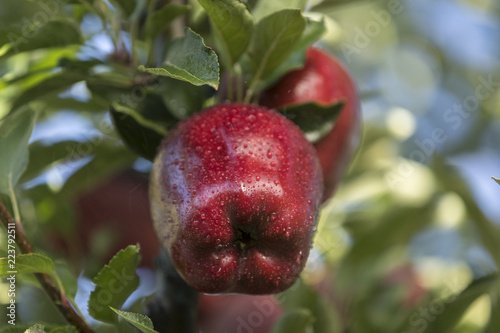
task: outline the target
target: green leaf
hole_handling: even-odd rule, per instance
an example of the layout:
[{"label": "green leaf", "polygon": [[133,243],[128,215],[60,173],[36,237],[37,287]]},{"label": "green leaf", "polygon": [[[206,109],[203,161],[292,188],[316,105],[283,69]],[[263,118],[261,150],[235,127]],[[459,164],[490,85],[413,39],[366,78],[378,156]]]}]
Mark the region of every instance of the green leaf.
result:
[{"label": "green leaf", "polygon": [[253,17],[247,9],[245,5],[236,0],[198,0],[208,14],[212,22],[218,37],[216,40],[220,51],[226,56],[223,57],[229,69],[235,64],[243,53],[247,48],[250,42],[254,26]]},{"label": "green leaf", "polygon": [[4,258],[0,258],[0,277],[6,277],[10,275],[9,271],[15,271],[19,274],[36,273],[41,273],[52,274],[54,270],[55,265],[51,259],[45,256],[40,254],[33,253],[31,254],[16,255],[14,264],[11,257]]},{"label": "green leaf", "polygon": [[471,219],[471,221],[477,229],[483,245],[489,252],[493,258],[499,270],[500,266],[500,228],[498,227],[484,215],[471,194],[468,186],[453,168],[445,165],[443,160],[436,156],[435,155],[434,164],[434,168],[440,180],[446,187],[450,191],[456,192],[463,200]]},{"label": "green leaf", "polygon": [[260,80],[256,90],[258,91],[262,91],[269,87],[290,71],[303,68],[305,61],[307,48],[322,36],[326,30],[326,25],[323,17],[319,21],[307,18],[307,25],[302,35],[300,40],[295,47],[295,50],[275,69],[264,79]]},{"label": "green leaf", "polygon": [[147,333],[156,333],[158,332],[154,330],[153,324],[150,318],[144,315],[136,313],[129,312],[118,310],[114,308],[110,307],[112,308],[110,309],[116,313],[142,332]]},{"label": "green leaf", "polygon": [[11,108],[13,111],[26,104],[46,96],[52,96],[68,89],[74,84],[84,80],[87,76],[85,72],[77,71],[65,71],[50,77],[23,91],[14,101]]},{"label": "green leaf", "polygon": [[116,321],[116,316],[110,307],[118,308],[122,306],[131,293],[136,290],[139,284],[139,278],[136,271],[140,258],[138,246],[128,246],[126,249],[119,251],[102,270],[98,274],[92,281],[96,286],[95,290],[91,292],[88,306],[90,315],[94,318],[101,321],[112,323]]},{"label": "green leaf", "polygon": [[333,9],[334,9],[340,5],[348,4],[349,3],[353,3],[360,0],[324,0],[320,2],[315,6],[313,8],[314,11],[323,12]]},{"label": "green leaf", "polygon": [[259,78],[263,79],[267,76],[285,60],[286,60],[299,42],[306,25],[306,20],[302,15],[300,10],[286,9],[267,16],[262,19],[256,26],[253,36],[250,50],[250,54],[254,69],[255,76]]},{"label": "green leaf", "polygon": [[428,326],[421,332],[426,332],[430,333],[437,332],[451,332],[453,329],[463,316],[472,303],[478,298],[484,294],[490,293],[495,286],[500,282],[497,274],[492,274],[475,280],[464,290],[460,294],[444,300],[444,309],[441,314],[434,316],[432,321],[428,321]]},{"label": "green leaf", "polygon": [[313,333],[341,333],[342,331],[340,317],[336,310],[319,294],[309,286],[299,279],[293,286],[283,293],[278,296],[279,301],[286,310],[290,311],[298,309],[303,310],[305,309],[312,313],[315,318],[313,325]]},{"label": "green leaf", "polygon": [[219,66],[217,56],[213,50],[205,45],[201,36],[197,34],[190,29],[185,28],[185,37],[174,40],[168,50],[165,61],[162,68],[145,68],[141,66],[140,69],[152,74],[162,76],[166,76],[185,81],[197,86],[208,85],[217,90],[219,83]]},{"label": "green leaf", "polygon": [[58,161],[65,160],[69,155],[73,153],[75,149],[81,142],[69,140],[46,145],[40,142],[34,142],[29,145],[29,151],[30,161],[25,172],[23,174],[21,178],[21,183],[32,179],[36,177],[46,170],[53,163]]},{"label": "green leaf", "polygon": [[137,0],[111,0],[111,2],[119,8],[123,13],[126,17],[130,17],[136,8]]},{"label": "green leaf", "polygon": [[500,332],[500,316],[493,314],[497,314],[500,313],[500,284],[495,294],[496,295],[492,295],[491,300],[492,305],[491,306],[490,318],[485,330],[484,333],[496,333]]},{"label": "green leaf", "polygon": [[45,48],[62,47],[74,44],[81,44],[82,40],[80,32],[76,26],[69,21],[59,20],[54,20],[40,26],[23,26],[23,30],[19,31],[10,31],[7,35],[9,42],[9,46],[4,54],[0,54],[0,58],[13,55],[13,54]]},{"label": "green leaf", "polygon": [[[382,267],[381,262],[385,258],[385,254],[396,247],[407,244],[417,232],[433,221],[433,215],[435,211],[434,205],[430,204],[420,207],[394,206],[377,219],[368,224],[362,222],[361,230],[354,229],[357,225],[352,223],[346,224],[346,228],[354,238],[352,247],[348,254],[343,257],[338,273],[337,281],[339,290],[344,290],[347,292],[355,292],[359,295],[366,295],[372,286],[380,278],[379,273],[376,269]],[[365,272],[360,275],[359,272]]]},{"label": "green leaf", "polygon": [[75,160],[93,155],[93,159],[73,174],[65,183],[61,191],[63,195],[72,195],[78,192],[96,185],[105,178],[118,171],[131,166],[138,157],[125,147],[116,145],[116,140],[106,140],[98,144],[91,143],[90,152],[85,151],[83,154],[77,151],[72,152],[69,157],[71,160]]},{"label": "green leaf", "polygon": [[306,6],[307,0],[275,0],[271,1],[265,0],[259,0],[255,6],[252,10],[252,13],[256,20],[259,20],[265,16],[271,13],[285,9],[294,8],[304,10]]},{"label": "green leaf", "polygon": [[311,141],[316,141],[318,140],[330,131],[344,104],[343,102],[338,102],[331,105],[321,105],[314,103],[309,103],[294,105],[280,109],[279,111],[301,128],[301,129]]},{"label": "green leaf", "polygon": [[145,158],[152,161],[156,155],[158,147],[170,128],[176,123],[166,109],[160,96],[154,95],[149,95],[145,102],[141,103],[137,110],[128,107],[117,103],[113,103],[110,109],[111,114],[116,128],[121,137],[128,146],[134,151]]},{"label": "green leaf", "polygon": [[153,91],[163,97],[163,101],[168,110],[176,119],[181,120],[203,109],[204,102],[216,92],[213,88],[206,86],[195,86],[183,81],[176,80],[171,78],[163,78],[161,84]]},{"label": "green leaf", "polygon": [[297,43],[296,49],[300,50],[304,50],[318,40],[325,34],[327,30],[326,25],[325,18],[321,17],[320,21],[309,18],[305,18],[307,19],[307,24],[305,29],[298,44]]},{"label": "green leaf", "polygon": [[173,20],[187,11],[192,7],[188,5],[183,5],[175,3],[169,3],[164,6],[160,9],[156,11],[147,18],[146,23],[145,30],[145,34],[146,38],[154,38],[162,32],[171,24]]},{"label": "green leaf", "polygon": [[0,124],[0,154],[1,158],[0,169],[0,193],[10,194],[25,170],[28,163],[28,153],[27,144],[32,131],[35,120],[35,113],[30,109],[6,116]]},{"label": "green leaf", "polygon": [[280,318],[273,328],[272,333],[305,333],[312,332],[312,324],[314,321],[314,317],[310,311],[306,309],[296,309],[286,313],[285,315]]},{"label": "green leaf", "polygon": [[493,177],[491,178],[494,180],[500,185],[500,179]]},{"label": "green leaf", "polygon": [[[51,76],[50,72],[60,68],[66,71],[86,71],[96,65],[102,64],[102,62],[98,60],[81,61],[67,58],[68,57],[59,58],[60,52],[52,51],[50,52],[46,52],[43,57],[45,66],[35,63],[31,68],[30,66],[29,71],[18,76],[8,79],[0,79],[0,89],[4,88],[17,83],[23,82],[24,80],[31,79],[38,76],[46,77]],[[51,58],[53,59],[57,57],[57,60],[50,62]]]},{"label": "green leaf", "polygon": [[91,92],[94,98],[104,109],[108,109],[110,104],[114,101],[124,102],[129,100],[133,102],[138,99],[140,99],[142,95],[143,87],[134,85],[133,76],[128,72],[121,71],[113,67],[114,71],[101,73],[90,76],[86,78],[86,83],[87,87]]},{"label": "green leaf", "polygon": [[283,76],[291,71],[303,68],[305,63],[306,55],[306,50],[299,50],[291,53],[289,57],[285,60],[263,80],[260,80],[256,90],[259,91],[263,91],[267,88],[271,86],[282,78]]},{"label": "green leaf", "polygon": [[44,326],[39,324],[35,324],[26,330],[25,333],[45,333],[45,328]]},{"label": "green leaf", "polygon": [[[41,329],[45,329],[45,332],[52,333],[78,333],[78,330],[73,326],[61,326],[49,324],[45,324],[43,325],[37,324],[43,328]],[[33,325],[23,325],[16,323],[16,325],[15,326],[7,325],[11,327],[7,327],[0,329],[0,333],[23,333],[25,332],[29,329],[33,327]]]},{"label": "green leaf", "polygon": [[117,103],[113,103],[112,108],[115,113],[122,113],[131,117],[141,126],[151,130],[164,137],[167,133],[166,125],[162,125],[158,123],[146,118],[141,114],[138,111]]},{"label": "green leaf", "polygon": [[58,326],[60,327],[55,327],[49,330],[49,333],[78,333],[79,331],[73,326]]}]

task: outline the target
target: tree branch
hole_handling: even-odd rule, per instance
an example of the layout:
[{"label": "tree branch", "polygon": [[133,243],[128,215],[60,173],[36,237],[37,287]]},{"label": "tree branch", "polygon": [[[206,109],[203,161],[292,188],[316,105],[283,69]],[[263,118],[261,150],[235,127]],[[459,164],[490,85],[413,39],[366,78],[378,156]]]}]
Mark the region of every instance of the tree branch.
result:
[{"label": "tree branch", "polygon": [[[69,323],[73,325],[81,332],[88,333],[92,333],[94,332],[84,319],[79,316],[73,308],[67,301],[50,276],[46,274],[38,273],[34,273],[35,276],[46,293]],[[0,220],[7,230],[13,225],[15,229],[15,238],[16,244],[22,254],[29,254],[34,253],[32,248],[23,231],[21,225],[14,220],[1,200],[0,201]]]},{"label": "tree branch", "polygon": [[153,322],[155,329],[160,332],[193,333],[197,332],[197,308],[199,293],[194,289],[187,285],[175,269],[167,253],[162,249],[159,257],[157,261],[157,270],[161,276],[161,287],[156,298],[146,305],[146,313]]}]

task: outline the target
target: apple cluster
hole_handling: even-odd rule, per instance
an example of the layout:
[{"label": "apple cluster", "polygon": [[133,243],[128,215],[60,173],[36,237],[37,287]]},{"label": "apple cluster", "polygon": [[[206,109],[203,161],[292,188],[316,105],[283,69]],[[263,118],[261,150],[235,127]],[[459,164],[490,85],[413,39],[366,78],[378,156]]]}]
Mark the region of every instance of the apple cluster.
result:
[{"label": "apple cluster", "polygon": [[[162,142],[155,160],[151,177],[150,196],[156,232],[178,271],[189,285],[201,292],[220,293],[270,294],[284,291],[296,281],[306,263],[316,229],[321,204],[332,195],[358,144],[359,136],[359,103],[355,84],[346,69],[332,56],[316,48],[308,48],[304,68],[287,73],[273,86],[262,93],[258,104],[224,103],[201,111],[179,123]],[[314,145],[308,141],[299,127],[279,112],[281,108],[308,102],[326,106],[342,102],[343,106],[333,128]]]}]

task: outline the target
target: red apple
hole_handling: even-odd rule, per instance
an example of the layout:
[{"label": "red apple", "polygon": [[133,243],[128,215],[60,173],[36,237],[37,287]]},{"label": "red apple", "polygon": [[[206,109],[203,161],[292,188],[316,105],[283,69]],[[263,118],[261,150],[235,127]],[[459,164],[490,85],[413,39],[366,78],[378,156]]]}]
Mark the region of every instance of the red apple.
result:
[{"label": "red apple", "polygon": [[211,295],[201,294],[199,299],[198,308],[198,318],[199,331],[205,333],[240,332],[266,333],[272,331],[275,324],[285,312],[277,298],[272,295],[263,296],[243,295],[240,294],[232,295],[225,294],[221,295]]},{"label": "red apple", "polygon": [[141,258],[141,266],[153,267],[155,259],[159,252],[160,247],[154,236],[154,231],[152,227],[147,194],[148,190],[147,178],[131,170],[127,170],[116,175],[95,187],[82,193],[77,197],[76,206],[78,225],[78,234],[88,251],[95,246],[95,237],[98,232],[106,229],[112,231],[114,236],[108,247],[108,253],[102,253],[102,262],[106,263],[120,250],[130,245],[140,244]]},{"label": "red apple", "polygon": [[316,48],[308,48],[304,68],[290,72],[283,77],[272,87],[263,93],[260,101],[261,105],[277,109],[289,106],[311,102],[321,105],[331,105],[341,101],[346,102],[332,130],[319,141],[314,144],[323,171],[325,187],[323,197],[323,201],[327,200],[334,192],[343,174],[359,145],[360,139],[360,104],[356,84],[346,68],[334,57]]},{"label": "red apple", "polygon": [[[160,248],[151,220],[148,197],[148,182],[146,177],[132,170],[123,170],[100,183],[77,194],[73,203],[73,207],[75,211],[76,227],[74,234],[69,235],[56,232],[50,237],[48,247],[59,253],[63,253],[68,256],[68,260],[85,263],[89,267],[89,263],[99,264],[99,268],[106,263],[120,250],[132,245],[140,244],[141,260],[140,267],[153,267]],[[108,237],[99,237],[99,235],[108,235]]]},{"label": "red apple", "polygon": [[323,190],[321,169],[314,149],[297,126],[280,114],[260,106],[240,104],[222,104],[200,112],[182,122],[164,140],[155,161],[150,180],[150,195],[153,219],[157,234],[179,273],[189,285],[202,292],[209,293],[230,293],[269,294],[283,291],[293,284],[302,270],[307,259],[316,227],[320,201]]}]

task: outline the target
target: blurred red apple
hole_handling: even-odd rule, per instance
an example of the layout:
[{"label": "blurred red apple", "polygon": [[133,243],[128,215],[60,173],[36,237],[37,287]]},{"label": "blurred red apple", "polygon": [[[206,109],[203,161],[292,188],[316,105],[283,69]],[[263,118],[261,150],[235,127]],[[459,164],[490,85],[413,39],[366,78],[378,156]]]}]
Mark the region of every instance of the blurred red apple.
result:
[{"label": "blurred red apple", "polygon": [[334,192],[355,152],[359,146],[360,138],[360,104],[356,84],[346,68],[334,57],[317,48],[308,48],[305,64],[303,68],[290,72],[284,76],[273,86],[262,94],[260,104],[272,108],[280,108],[307,103],[315,103],[321,105],[332,105],[344,100],[344,106],[331,131],[314,144],[322,167],[325,187],[323,197],[323,202],[327,200]]}]

